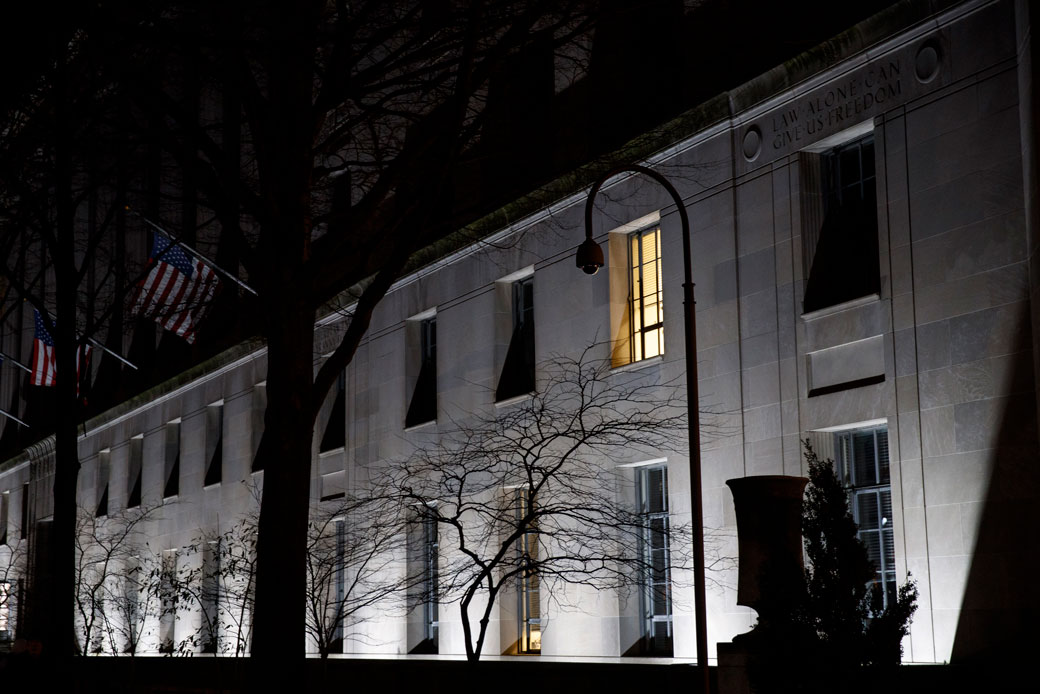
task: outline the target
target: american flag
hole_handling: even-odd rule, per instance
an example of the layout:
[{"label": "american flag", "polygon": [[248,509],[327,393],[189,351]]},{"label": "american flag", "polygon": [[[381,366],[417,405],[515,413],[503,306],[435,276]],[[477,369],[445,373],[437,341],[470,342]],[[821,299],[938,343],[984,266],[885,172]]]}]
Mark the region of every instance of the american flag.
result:
[{"label": "american flag", "polygon": [[181,336],[190,343],[194,342],[198,325],[202,320],[220,284],[218,277],[210,266],[185,252],[179,245],[174,245],[169,237],[157,231],[153,231],[153,244],[149,262],[153,267],[139,289],[134,311],[138,315],[152,318],[163,327]]},{"label": "american flag", "polygon": [[[30,380],[30,384],[38,386],[55,386],[56,379],[55,343],[38,311],[34,309],[34,318],[35,326],[33,358]],[[79,394],[82,374],[89,371],[89,362],[92,349],[90,345],[80,345],[77,350],[77,394]]]}]

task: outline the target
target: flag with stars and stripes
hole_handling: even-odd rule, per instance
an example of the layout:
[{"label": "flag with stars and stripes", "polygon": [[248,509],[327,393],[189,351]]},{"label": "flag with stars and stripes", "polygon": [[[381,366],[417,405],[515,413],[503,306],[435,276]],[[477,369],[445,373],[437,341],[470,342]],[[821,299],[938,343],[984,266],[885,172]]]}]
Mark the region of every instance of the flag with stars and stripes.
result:
[{"label": "flag with stars and stripes", "polygon": [[[56,379],[55,343],[38,311],[34,309],[34,320],[35,324],[33,358],[30,379],[30,384],[38,386],[55,386]],[[83,373],[89,373],[89,362],[92,349],[90,345],[80,345],[77,350],[77,396],[80,391],[80,385]]]},{"label": "flag with stars and stripes", "polygon": [[190,343],[194,342],[198,326],[205,315],[220,284],[219,278],[212,268],[201,260],[191,255],[161,232],[153,231],[153,244],[149,262],[152,268],[139,289],[134,308],[134,314],[154,319],[158,324],[182,337]]}]

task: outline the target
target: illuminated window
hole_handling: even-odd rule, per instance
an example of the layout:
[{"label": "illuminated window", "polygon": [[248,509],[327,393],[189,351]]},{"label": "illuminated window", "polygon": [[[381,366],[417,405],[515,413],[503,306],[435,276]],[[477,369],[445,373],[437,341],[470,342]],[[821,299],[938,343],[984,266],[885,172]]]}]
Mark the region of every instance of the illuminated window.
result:
[{"label": "illuminated window", "polygon": [[661,282],[660,227],[653,227],[629,235],[631,358],[633,362],[657,356],[663,353],[663,312]]},{"label": "illuminated window", "polygon": [[875,567],[875,576],[871,583],[882,586],[886,607],[896,596],[895,558],[887,431],[886,426],[840,433],[836,435],[836,446],[838,473],[848,492],[854,519],[858,527],[858,537],[867,549],[868,556]]},{"label": "illuminated window", "polygon": [[517,560],[521,570],[517,574],[518,614],[518,635],[517,650],[518,654],[540,654],[541,643],[540,580],[537,570],[539,559],[539,550],[536,524],[532,517],[534,510],[532,498],[527,489],[520,489],[517,494],[516,515],[518,525],[526,520],[527,531],[523,533],[517,541]]},{"label": "illuminated window", "polygon": [[644,565],[644,588],[642,595],[644,622],[644,643],[647,654],[671,656],[673,651],[672,612],[672,603],[670,575],[669,527],[667,468],[663,466],[648,466],[639,468],[639,495],[640,511],[644,518],[644,527],[642,539],[642,550]]}]

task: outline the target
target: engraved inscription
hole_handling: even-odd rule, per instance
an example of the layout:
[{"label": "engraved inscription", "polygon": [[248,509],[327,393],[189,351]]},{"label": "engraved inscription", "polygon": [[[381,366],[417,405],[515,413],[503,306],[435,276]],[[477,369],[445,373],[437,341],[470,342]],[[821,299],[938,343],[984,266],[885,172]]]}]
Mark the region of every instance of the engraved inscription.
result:
[{"label": "engraved inscription", "polygon": [[772,117],[772,146],[774,150],[779,150],[803,140],[815,139],[823,132],[849,127],[863,120],[865,116],[879,106],[902,94],[901,75],[901,66],[898,59],[890,59],[867,67],[844,80],[815,92]]}]

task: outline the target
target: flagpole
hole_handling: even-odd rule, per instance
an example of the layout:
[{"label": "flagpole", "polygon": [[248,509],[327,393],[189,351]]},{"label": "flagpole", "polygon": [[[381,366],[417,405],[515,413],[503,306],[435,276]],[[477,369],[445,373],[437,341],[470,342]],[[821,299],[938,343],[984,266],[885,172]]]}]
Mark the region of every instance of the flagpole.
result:
[{"label": "flagpole", "polygon": [[[86,337],[85,340],[99,349],[115,358],[119,361],[138,371],[138,367],[114,351],[110,349],[95,339],[90,337]],[[56,317],[48,309],[47,313],[52,325],[57,321]],[[82,339],[82,336],[77,329],[77,333]]]},{"label": "flagpole", "polygon": [[125,210],[138,217],[147,224],[165,235],[174,244],[203,261],[226,278],[238,285],[255,296],[259,296],[257,292],[247,284],[231,273],[225,270],[198,251],[176,239],[176,237],[159,225],[130,207],[125,205]]},{"label": "flagpole", "polygon": [[13,420],[19,424],[27,428],[31,428],[28,424],[13,415],[2,409],[0,409],[0,414],[9,418]]},{"label": "flagpole", "polygon": [[31,369],[17,360],[10,356],[4,352],[0,351],[0,359],[11,362],[26,372],[31,373]]}]

